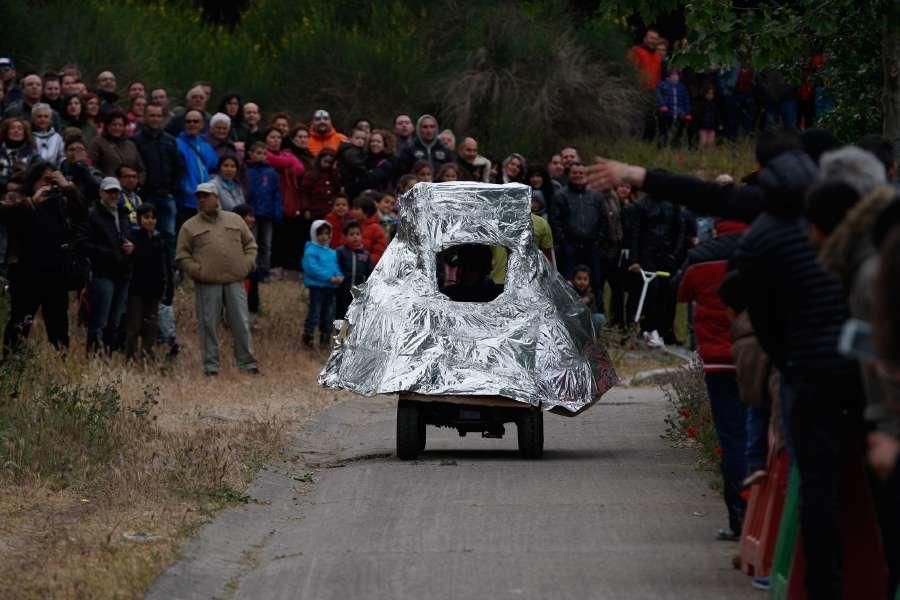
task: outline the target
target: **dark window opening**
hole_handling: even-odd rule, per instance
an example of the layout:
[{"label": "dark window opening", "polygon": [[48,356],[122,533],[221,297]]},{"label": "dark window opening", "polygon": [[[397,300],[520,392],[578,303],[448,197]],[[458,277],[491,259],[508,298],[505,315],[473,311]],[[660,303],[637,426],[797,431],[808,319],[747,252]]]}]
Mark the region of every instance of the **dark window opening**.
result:
[{"label": "dark window opening", "polygon": [[464,244],[446,248],[437,254],[437,273],[439,290],[455,302],[490,302],[502,293],[504,288],[509,251],[505,247],[479,244]]}]

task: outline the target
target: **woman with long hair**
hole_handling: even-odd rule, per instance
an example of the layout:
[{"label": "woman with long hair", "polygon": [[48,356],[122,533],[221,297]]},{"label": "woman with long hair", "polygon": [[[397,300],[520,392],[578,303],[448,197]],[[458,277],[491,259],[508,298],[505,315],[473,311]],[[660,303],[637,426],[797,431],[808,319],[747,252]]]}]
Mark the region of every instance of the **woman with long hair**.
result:
[{"label": "woman with long hair", "polygon": [[525,182],[532,187],[533,198],[539,199],[543,206],[540,216],[546,217],[550,212],[550,208],[554,199],[555,189],[553,182],[544,164],[532,163],[528,165],[525,174]]},{"label": "woman with long hair", "polygon": [[101,114],[101,109],[102,103],[100,97],[94,93],[87,93],[82,96],[86,118],[96,129],[97,133],[102,132],[104,125],[103,118]]},{"label": "woman with long hair", "polygon": [[526,183],[525,178],[525,167],[526,163],[525,159],[521,154],[513,153],[506,158],[502,163],[501,169],[497,175],[495,182],[500,184],[513,183]]},{"label": "woman with long hair", "polygon": [[13,116],[0,122],[0,193],[5,191],[7,181],[14,173],[24,171],[38,155],[31,130],[30,122]]},{"label": "woman with long hair", "polygon": [[98,133],[97,129],[88,117],[84,100],[78,94],[72,94],[64,97],[62,105],[64,110],[60,116],[63,124],[63,130],[61,133],[65,139],[67,128],[76,128],[81,132],[81,136],[85,143],[89,144]]},{"label": "woman with long hair", "polygon": [[220,103],[216,112],[225,114],[229,117],[231,128],[229,132],[229,138],[231,142],[239,142],[238,130],[244,125],[242,109],[243,103],[240,95],[232,92],[225,94]]},{"label": "woman with long hair", "polygon": [[311,168],[315,159],[309,148],[309,128],[304,124],[298,124],[290,130],[282,145],[284,149],[288,150],[303,164],[305,172]]}]

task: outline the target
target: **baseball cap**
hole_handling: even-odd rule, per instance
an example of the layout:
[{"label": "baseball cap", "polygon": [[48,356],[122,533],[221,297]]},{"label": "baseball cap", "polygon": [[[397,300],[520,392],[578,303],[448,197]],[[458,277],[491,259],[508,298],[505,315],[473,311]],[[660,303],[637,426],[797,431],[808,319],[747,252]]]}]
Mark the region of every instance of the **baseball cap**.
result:
[{"label": "baseball cap", "polygon": [[315,118],[330,118],[330,115],[328,111],[323,109],[316,110],[313,116]]},{"label": "baseball cap", "polygon": [[103,191],[114,190],[121,191],[122,188],[118,179],[114,177],[106,177],[101,180],[100,189]]},{"label": "baseball cap", "polygon": [[195,190],[195,194],[199,194],[204,193],[217,195],[217,190],[215,184],[211,182],[206,182],[198,184]]},{"label": "baseball cap", "polygon": [[4,67],[12,69],[16,67],[15,66],[14,63],[12,59],[7,57],[2,57],[4,58],[0,58],[0,68],[4,68]]}]

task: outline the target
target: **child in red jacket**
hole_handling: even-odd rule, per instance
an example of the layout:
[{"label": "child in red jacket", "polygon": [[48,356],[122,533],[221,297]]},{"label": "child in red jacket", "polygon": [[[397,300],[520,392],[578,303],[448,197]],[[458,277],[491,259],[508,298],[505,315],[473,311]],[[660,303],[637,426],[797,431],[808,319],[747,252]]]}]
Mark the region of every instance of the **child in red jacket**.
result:
[{"label": "child in red jacket", "polygon": [[334,232],[330,246],[336,249],[344,244],[344,241],[342,232],[347,223],[352,220],[349,215],[349,198],[342,192],[338,192],[333,197],[333,201],[332,210],[325,216],[325,220],[331,225]]},{"label": "child in red jacket", "polygon": [[354,199],[352,208],[350,212],[351,217],[362,225],[362,240],[363,244],[370,254],[373,266],[379,261],[387,246],[387,238],[382,227],[375,202],[372,197],[367,194],[363,194]]}]

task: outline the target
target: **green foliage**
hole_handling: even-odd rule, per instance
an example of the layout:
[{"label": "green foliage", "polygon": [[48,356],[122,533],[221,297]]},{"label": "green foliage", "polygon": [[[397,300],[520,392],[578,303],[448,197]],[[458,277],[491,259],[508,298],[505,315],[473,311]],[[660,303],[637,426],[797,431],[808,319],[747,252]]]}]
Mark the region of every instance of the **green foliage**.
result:
[{"label": "green foliage", "polygon": [[695,447],[698,451],[698,460],[700,468],[717,474],[721,451],[717,435],[714,429],[702,364],[698,362],[694,362],[672,374],[663,390],[672,410],[665,419],[667,429],[664,437],[679,445],[687,445]]},{"label": "green foliage", "polygon": [[881,42],[883,33],[896,23],[889,18],[891,0],[799,0],[791,3],[761,2],[747,8],[733,8],[731,4],[717,0],[695,0],[688,3],[686,12],[690,49],[675,58],[677,62],[704,69],[709,65],[731,65],[739,53],[750,55],[755,69],[773,68],[782,70],[790,81],[798,84],[811,56],[822,53],[827,57],[825,68],[815,76],[814,82],[824,84],[834,102],[834,111],[827,115],[823,124],[847,141],[881,129],[882,110],[880,97],[883,81],[881,62]]},{"label": "green foliage", "polygon": [[[623,62],[627,41],[622,29],[598,19],[575,22],[564,1],[511,3],[408,0],[369,2],[362,0],[253,0],[234,29],[205,23],[194,2],[86,0],[75,3],[62,0],[45,0],[39,3],[13,2],[4,11],[0,34],[22,68],[51,69],[72,61],[80,65],[89,84],[101,69],[113,69],[123,89],[132,78],[169,89],[177,102],[196,79],[211,80],[216,96],[234,89],[261,104],[265,113],[284,109],[300,121],[321,105],[330,108],[341,128],[360,115],[387,125],[397,111],[433,112],[445,126],[464,128],[480,137],[494,155],[516,150],[532,156],[575,129],[590,132],[620,133],[630,125],[628,91],[633,89],[633,75]],[[471,75],[485,84],[477,94],[463,87],[450,88],[448,82],[464,80]],[[460,107],[470,103],[478,108],[478,119],[471,121]],[[611,97],[622,90],[626,97]]]}]

